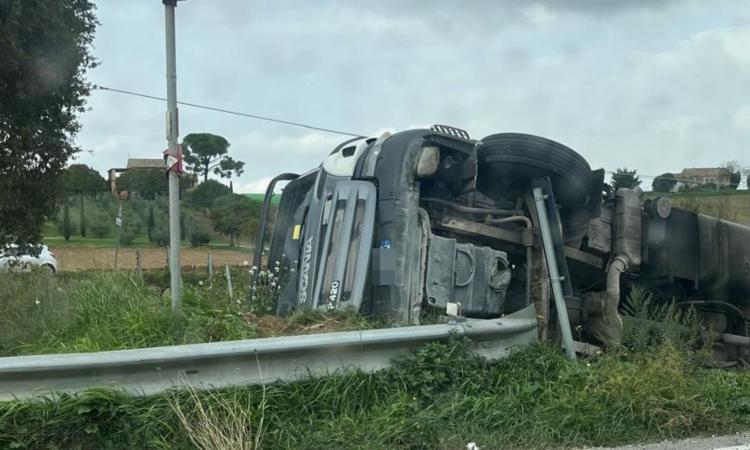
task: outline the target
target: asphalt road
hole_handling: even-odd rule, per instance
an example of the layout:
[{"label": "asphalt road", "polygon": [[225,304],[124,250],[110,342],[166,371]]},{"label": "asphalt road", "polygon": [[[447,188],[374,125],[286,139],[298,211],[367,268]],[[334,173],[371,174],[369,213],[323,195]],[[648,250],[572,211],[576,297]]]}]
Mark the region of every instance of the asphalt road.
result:
[{"label": "asphalt road", "polygon": [[608,450],[750,450],[750,432],[732,435],[701,438],[693,438],[675,441],[664,441],[648,444],[636,444],[618,447],[598,447],[595,449]]}]

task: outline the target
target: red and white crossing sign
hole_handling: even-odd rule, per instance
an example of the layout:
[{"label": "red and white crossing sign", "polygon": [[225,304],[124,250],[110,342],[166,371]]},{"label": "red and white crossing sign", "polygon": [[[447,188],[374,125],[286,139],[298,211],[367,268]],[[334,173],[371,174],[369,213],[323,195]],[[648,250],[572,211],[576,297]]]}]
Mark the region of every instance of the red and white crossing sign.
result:
[{"label": "red and white crossing sign", "polygon": [[176,154],[174,154],[168,149],[164,151],[165,160],[167,169],[167,172],[174,171],[177,175],[181,175],[183,172],[183,162],[182,147],[180,143],[176,147]]}]

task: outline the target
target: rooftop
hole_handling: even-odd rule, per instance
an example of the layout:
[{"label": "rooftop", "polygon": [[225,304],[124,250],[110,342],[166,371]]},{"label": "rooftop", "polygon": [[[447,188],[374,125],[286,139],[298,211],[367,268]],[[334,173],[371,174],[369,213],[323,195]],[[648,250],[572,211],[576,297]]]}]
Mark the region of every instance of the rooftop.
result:
[{"label": "rooftop", "polygon": [[730,176],[729,170],[725,168],[685,168],[680,174],[681,176],[686,177],[694,177],[699,176],[703,177],[708,176],[712,176],[716,177],[723,176]]},{"label": "rooftop", "polygon": [[127,162],[127,169],[138,168],[164,168],[165,164],[164,159],[160,158],[129,158]]}]

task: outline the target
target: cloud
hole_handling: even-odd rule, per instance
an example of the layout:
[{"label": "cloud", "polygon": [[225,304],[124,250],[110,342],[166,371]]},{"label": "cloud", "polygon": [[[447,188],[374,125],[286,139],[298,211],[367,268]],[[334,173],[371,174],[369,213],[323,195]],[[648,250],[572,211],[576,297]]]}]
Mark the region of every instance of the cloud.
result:
[{"label": "cloud", "polygon": [[[750,72],[750,4],[728,1],[605,1],[593,0],[517,2],[485,0],[458,4],[445,0],[426,3],[414,1],[295,2],[282,0],[251,5],[241,0],[224,0],[219,8],[215,2],[180,2],[177,15],[178,99],[352,132],[373,134],[439,123],[465,128],[476,139],[495,132],[514,131],[544,135],[576,149],[598,168],[632,167],[646,174],[657,174],[685,166],[709,166],[733,159],[749,164],[745,143],[750,140],[750,84],[746,83]],[[347,137],[180,106],[180,134],[206,131],[227,137],[233,157],[246,162],[246,170],[234,186],[260,188],[262,181],[282,172],[302,173],[319,165],[323,158]],[[103,62],[89,76],[94,83],[160,95],[164,92],[163,7],[145,2],[100,2],[95,54]],[[164,103],[97,91],[90,99],[91,110],[83,115],[78,143],[87,151],[78,160],[101,170],[122,165],[127,157],[158,157],[165,146]],[[139,17],[138,27],[133,27],[132,17]]]},{"label": "cloud", "polygon": [[557,15],[551,12],[546,6],[539,4],[533,4],[522,9],[521,8],[521,13],[535,25],[543,26],[552,23],[557,19]]},{"label": "cloud", "polygon": [[239,193],[265,193],[266,190],[273,177],[265,177],[245,183],[236,188],[235,191]]},{"label": "cloud", "polygon": [[733,123],[736,130],[746,133],[750,133],[750,105],[742,105],[734,112],[733,117]]}]

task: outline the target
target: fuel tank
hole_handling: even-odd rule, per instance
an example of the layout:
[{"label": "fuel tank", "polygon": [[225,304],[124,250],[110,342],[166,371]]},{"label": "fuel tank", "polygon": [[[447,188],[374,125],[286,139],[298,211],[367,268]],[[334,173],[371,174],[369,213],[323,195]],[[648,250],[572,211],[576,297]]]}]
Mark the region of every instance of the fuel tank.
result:
[{"label": "fuel tank", "polygon": [[643,217],[643,261],[642,272],[649,282],[656,284],[681,284],[690,296],[726,301],[739,306],[750,306],[750,227],[712,217],[675,208],[668,209],[646,208]]}]

